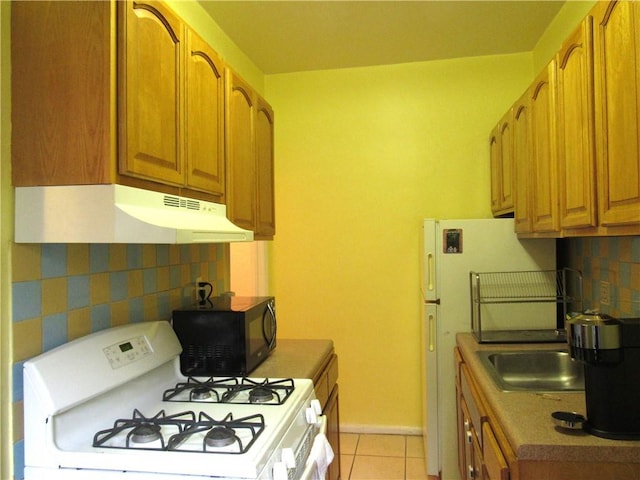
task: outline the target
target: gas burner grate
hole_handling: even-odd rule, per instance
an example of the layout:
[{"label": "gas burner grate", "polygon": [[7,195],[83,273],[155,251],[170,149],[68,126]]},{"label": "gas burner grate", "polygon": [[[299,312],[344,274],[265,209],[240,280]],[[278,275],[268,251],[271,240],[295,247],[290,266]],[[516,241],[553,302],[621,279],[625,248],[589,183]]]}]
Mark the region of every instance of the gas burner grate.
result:
[{"label": "gas burner grate", "polygon": [[[205,413],[201,412],[198,421],[182,432],[172,435],[167,444],[167,450],[174,451],[180,451],[212,453],[241,454],[247,452],[265,428],[265,423],[263,415],[257,414],[237,419],[235,420],[230,412],[223,420],[217,421]],[[202,438],[197,446],[185,446],[185,442],[194,436]]]},{"label": "gas burner grate", "polygon": [[200,380],[193,377],[188,377],[186,382],[180,382],[174,387],[166,390],[163,394],[163,401],[247,404],[276,405],[282,405],[289,397],[295,388],[293,379],[268,380],[254,380],[247,378],[238,379],[234,377],[218,379],[211,377],[205,380]]},{"label": "gas burner grate", "polygon": [[294,390],[294,383],[292,379],[284,379],[271,381],[268,379],[261,381],[255,381],[248,378],[242,378],[241,382],[237,385],[230,387],[228,391],[222,395],[222,403],[235,403],[234,399],[238,397],[240,393],[248,393],[248,399],[247,403],[271,405],[282,405]]},{"label": "gas burner grate", "polygon": [[132,418],[116,420],[112,428],[99,431],[94,435],[93,446],[107,448],[153,450],[207,453],[236,454],[246,453],[265,429],[265,421],[262,413],[236,419],[229,413],[221,420],[216,420],[205,413],[201,411],[196,419],[196,413],[189,411],[167,416],[163,409],[152,417],[145,417],[139,410],[134,409]]},{"label": "gas burner grate", "polygon": [[[135,408],[131,419],[116,419],[112,428],[99,431],[94,435],[93,446],[98,447],[130,449],[159,450],[166,450],[164,435],[162,431],[163,427],[171,432],[181,432],[196,422],[196,414],[191,411],[168,415],[162,410],[152,417],[146,417]],[[125,435],[123,441],[113,441],[121,435]]]},{"label": "gas burner grate", "polygon": [[[172,388],[166,390],[163,394],[163,401],[186,401],[190,402],[197,401],[204,401],[212,403],[221,403],[220,392],[226,392],[228,388],[239,384],[238,378],[233,377],[229,378],[215,379],[211,377],[203,381],[197,379],[193,377],[188,377],[186,382],[179,382]],[[206,397],[207,392],[211,397]]]}]

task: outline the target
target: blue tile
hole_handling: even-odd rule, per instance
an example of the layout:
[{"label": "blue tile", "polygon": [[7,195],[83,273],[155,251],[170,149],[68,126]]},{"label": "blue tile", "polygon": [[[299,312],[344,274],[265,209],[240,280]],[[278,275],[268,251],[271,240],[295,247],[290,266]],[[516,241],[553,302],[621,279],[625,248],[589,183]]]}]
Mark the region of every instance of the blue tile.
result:
[{"label": "blue tile", "polygon": [[68,278],[68,297],[67,302],[69,310],[85,307],[89,305],[89,277],[86,275],[76,275]]},{"label": "blue tile", "polygon": [[108,271],[109,269],[110,250],[108,244],[90,244],[89,249],[90,273],[99,273]]},{"label": "blue tile", "polygon": [[42,347],[44,352],[68,342],[67,317],[66,313],[59,314],[43,317],[42,322]]},{"label": "blue tile", "polygon": [[164,244],[156,246],[156,261],[158,266],[164,266],[169,265],[169,246]]},{"label": "blue tile", "polygon": [[13,322],[39,317],[41,313],[42,294],[41,293],[41,281],[31,281],[27,282],[19,282],[13,283],[12,293],[13,311]]},{"label": "blue tile", "polygon": [[13,396],[12,398],[13,402],[17,402],[23,400],[23,368],[24,362],[15,362],[12,367],[13,387]]},{"label": "blue tile", "polygon": [[66,244],[43,244],[41,250],[41,262],[42,278],[52,278],[64,276],[67,274],[67,248]]},{"label": "blue tile", "polygon": [[127,268],[132,269],[141,268],[143,263],[142,260],[142,245],[134,244],[128,244],[127,247]]},{"label": "blue tile", "polygon": [[129,319],[131,323],[143,322],[144,318],[144,307],[143,302],[141,297],[132,298],[129,302]]},{"label": "blue tile", "polygon": [[148,268],[143,271],[143,294],[151,294],[157,291],[157,268]]},{"label": "blue tile", "polygon": [[128,271],[120,271],[118,272],[112,272],[110,275],[110,297],[111,301],[118,301],[126,299],[128,294]]},{"label": "blue tile", "polygon": [[190,253],[191,252],[190,245],[181,245],[180,248],[180,263],[184,264],[185,263],[190,263],[191,256]]},{"label": "blue tile", "polygon": [[632,239],[631,250],[631,261],[634,263],[640,263],[640,236],[636,236]]},{"label": "blue tile", "polygon": [[90,315],[91,323],[91,331],[94,332],[100,331],[111,327],[111,310],[109,304],[103,304],[92,307]]},{"label": "blue tile", "polygon": [[169,292],[160,292],[157,296],[157,304],[159,320],[170,320],[172,312],[170,305],[170,297]]},{"label": "blue tile", "polygon": [[24,468],[25,464],[24,455],[24,440],[20,440],[15,442],[13,448],[14,475],[14,480],[24,480]]},{"label": "blue tile", "polygon": [[170,288],[177,288],[182,285],[181,278],[181,265],[174,265],[169,267],[169,278]]},{"label": "blue tile", "polygon": [[619,262],[619,274],[620,286],[624,288],[631,288],[631,263],[623,262]]}]

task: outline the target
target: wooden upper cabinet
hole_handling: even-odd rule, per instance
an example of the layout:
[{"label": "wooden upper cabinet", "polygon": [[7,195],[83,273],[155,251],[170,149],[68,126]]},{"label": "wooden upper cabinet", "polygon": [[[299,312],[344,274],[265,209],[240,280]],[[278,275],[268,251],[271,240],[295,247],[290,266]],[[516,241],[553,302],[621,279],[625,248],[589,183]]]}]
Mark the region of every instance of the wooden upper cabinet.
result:
[{"label": "wooden upper cabinet", "polygon": [[268,103],[263,99],[240,77],[234,72],[227,68],[226,126],[227,168],[227,201],[229,218],[239,226],[254,231],[256,239],[271,239],[275,233],[274,185],[274,113]]},{"label": "wooden upper cabinet", "polygon": [[555,107],[556,99],[556,73],[555,60],[552,60],[548,65],[536,78],[530,88],[529,104],[530,110],[532,157],[532,231],[537,232],[559,232],[557,166]]},{"label": "wooden upper cabinet", "polygon": [[257,98],[257,102],[255,128],[256,176],[257,200],[257,220],[256,231],[260,236],[271,237],[275,234],[274,180],[274,112],[268,103],[261,98]]},{"label": "wooden upper cabinet", "polygon": [[111,15],[109,2],[79,1],[61,2],[11,2],[12,110],[12,181],[15,186],[75,184],[102,184],[114,182],[116,156],[111,139],[115,136],[111,105],[113,100],[111,89],[114,71],[111,64]]},{"label": "wooden upper cabinet", "polygon": [[490,140],[491,184],[492,212],[495,216],[513,212],[513,160],[512,141],[511,118],[511,111],[510,109],[500,121],[492,133]]},{"label": "wooden upper cabinet", "polygon": [[598,2],[591,13],[594,18],[594,56],[595,66],[596,138],[599,220],[601,226],[631,225],[640,223],[640,8],[637,2]]},{"label": "wooden upper cabinet", "polygon": [[501,170],[500,166],[501,162],[501,157],[500,134],[499,135],[500,123],[491,132],[489,141],[490,151],[491,186],[491,209],[493,214],[497,215],[500,209],[500,201],[501,195],[500,191],[501,177],[500,179]]},{"label": "wooden upper cabinet", "polygon": [[513,141],[514,195],[514,215],[515,229],[516,233],[530,233],[532,229],[530,184],[531,174],[531,142],[529,117],[530,111],[529,107],[528,96],[524,95],[513,107],[513,117],[512,121]]},{"label": "wooden upper cabinet", "polygon": [[118,82],[120,151],[119,162],[119,173],[151,180],[156,180],[180,186],[184,184],[183,137],[183,90],[182,86],[184,25],[163,3],[153,1],[137,2],[118,2],[120,26]]},{"label": "wooden upper cabinet", "polygon": [[513,153],[512,130],[512,113],[510,110],[502,120],[500,128],[501,171],[500,180],[500,199],[501,211],[506,212],[504,213],[513,211],[514,202],[513,201]]},{"label": "wooden upper cabinet", "polygon": [[224,132],[224,65],[214,50],[193,31],[187,30],[186,71],[186,119],[185,123],[186,139],[186,185],[192,189],[223,195],[225,191]]},{"label": "wooden upper cabinet", "polygon": [[592,16],[587,16],[580,25],[568,38],[557,55],[557,79],[558,83],[557,122],[559,191],[560,202],[560,222],[562,228],[593,227],[597,226],[596,215],[595,157],[593,81]]},{"label": "wooden upper cabinet", "polygon": [[226,134],[227,160],[227,213],[230,219],[239,226],[251,230],[255,230],[256,224],[256,168],[254,144],[254,123],[256,106],[252,88],[232,70],[228,69],[227,93],[226,104],[227,109],[226,122],[227,130]]}]

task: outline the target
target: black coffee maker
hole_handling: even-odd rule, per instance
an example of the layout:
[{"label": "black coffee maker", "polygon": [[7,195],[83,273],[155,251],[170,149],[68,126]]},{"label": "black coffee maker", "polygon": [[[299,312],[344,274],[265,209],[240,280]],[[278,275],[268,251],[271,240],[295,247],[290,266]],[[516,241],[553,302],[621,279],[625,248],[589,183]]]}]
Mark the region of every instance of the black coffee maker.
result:
[{"label": "black coffee maker", "polygon": [[609,439],[632,440],[640,439],[640,318],[616,319],[604,314],[590,313],[578,315],[567,321],[567,340],[569,344],[571,357],[584,364],[587,419],[583,426],[584,430],[594,435]]}]

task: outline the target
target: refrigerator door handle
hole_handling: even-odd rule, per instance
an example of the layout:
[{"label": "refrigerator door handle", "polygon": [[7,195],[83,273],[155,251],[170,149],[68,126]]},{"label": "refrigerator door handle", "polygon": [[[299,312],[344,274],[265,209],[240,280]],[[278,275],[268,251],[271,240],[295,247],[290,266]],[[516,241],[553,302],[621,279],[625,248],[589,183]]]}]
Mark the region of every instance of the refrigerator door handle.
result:
[{"label": "refrigerator door handle", "polygon": [[435,269],[434,254],[431,252],[427,252],[427,272],[428,278],[427,287],[428,291],[434,291],[434,285]]},{"label": "refrigerator door handle", "polygon": [[435,350],[435,327],[436,329],[435,320],[435,316],[432,314],[428,314],[428,323],[429,339],[429,343],[428,347],[430,352],[436,351]]}]

